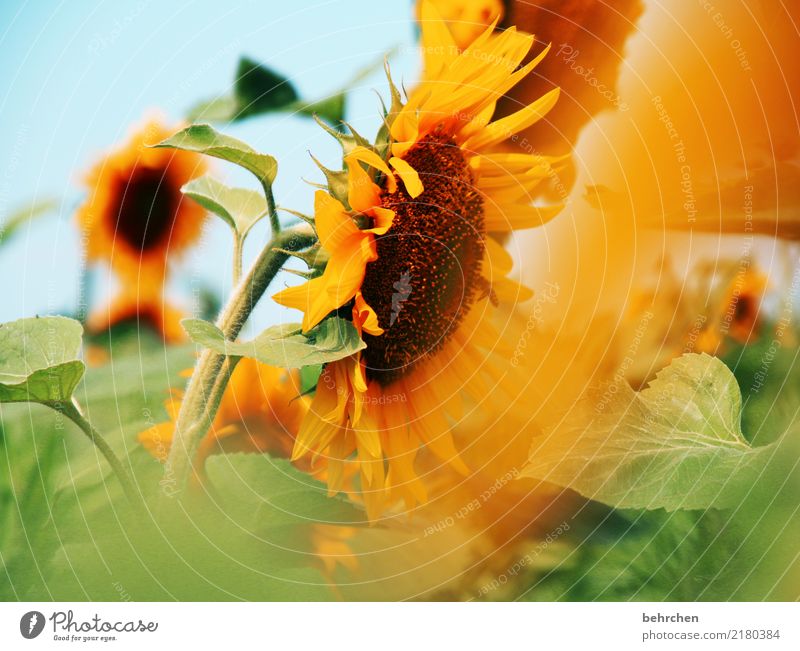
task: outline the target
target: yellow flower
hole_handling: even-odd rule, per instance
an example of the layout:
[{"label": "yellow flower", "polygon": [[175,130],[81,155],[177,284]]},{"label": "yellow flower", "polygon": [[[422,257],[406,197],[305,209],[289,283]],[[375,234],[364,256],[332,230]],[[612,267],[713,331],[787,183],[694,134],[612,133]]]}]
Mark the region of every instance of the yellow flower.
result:
[{"label": "yellow flower", "polygon": [[748,266],[735,275],[718,294],[717,304],[713,306],[713,311],[707,327],[699,335],[697,345],[697,351],[712,354],[719,353],[726,336],[740,344],[746,344],[756,341],[760,334],[760,310],[767,287],[767,279],[762,273]]},{"label": "yellow flower", "polygon": [[606,361],[611,365],[613,374],[624,377],[633,387],[643,387],[673,359],[687,353],[704,353],[721,356],[730,340],[744,345],[756,341],[763,332],[761,313],[768,287],[767,278],[755,262],[747,258],[732,258],[716,257],[709,260],[702,260],[678,271],[670,258],[658,260],[649,270],[642,269],[630,294],[629,303],[621,320],[606,328],[598,322],[596,327],[602,331],[614,330],[609,334]]},{"label": "yellow flower", "polygon": [[110,307],[90,319],[90,326],[98,329],[115,323],[122,319],[143,315],[169,340],[181,337],[177,311],[163,304],[163,287],[169,261],[175,259],[199,238],[206,215],[204,208],[184,197],[180,190],[182,185],[205,172],[205,165],[198,154],[147,147],[171,135],[172,131],[156,121],[150,121],[132,134],[126,144],[108,154],[91,169],[84,179],[89,194],[76,215],[86,250],[87,261],[91,263],[105,261],[116,274],[122,286],[121,293]]},{"label": "yellow flower", "polygon": [[178,309],[167,303],[163,295],[163,278],[135,285],[131,283],[123,284],[119,292],[108,305],[94,310],[89,316],[87,322],[87,329],[94,333],[103,332],[116,325],[126,323],[145,324],[160,334],[167,343],[183,342],[186,337],[180,322],[185,315]]},{"label": "yellow flower", "polygon": [[[248,358],[243,358],[237,365],[232,375],[211,428],[201,443],[197,454],[198,466],[202,468],[202,461],[211,454],[219,452],[266,452],[285,457],[289,455],[293,438],[308,408],[308,399],[300,396],[299,376],[297,372],[290,372],[263,364]],[[152,426],[139,434],[139,441],[154,456],[164,462],[168,455],[180,406],[180,394],[176,392],[165,403],[169,420]]]},{"label": "yellow flower", "polygon": [[557,90],[502,120],[491,122],[496,100],[532,70],[544,54],[519,68],[534,39],[511,28],[496,35],[492,24],[462,53],[431,3],[422,5],[422,43],[442,46],[425,48],[425,75],[404,106],[390,115],[390,141],[386,157],[365,146],[354,147],[344,156],[348,174],[348,207],[322,190],[315,194],[315,219],[321,245],[331,256],[322,276],[276,294],[276,302],[304,311],[303,328],[309,330],[333,311],[349,311],[367,346],[362,352],[324,367],[312,406],[301,427],[292,458],[309,457],[315,466],[326,468],[330,493],[342,491],[346,467],[357,464],[361,492],[369,517],[374,520],[393,500],[402,499],[408,508],[426,501],[427,489],[414,468],[418,451],[423,448],[463,475],[469,472],[454,445],[450,426],[465,415],[468,400],[481,409],[505,403],[519,385],[519,371],[508,363],[513,352],[495,322],[499,304],[511,305],[530,296],[530,292],[508,277],[513,261],[500,243],[511,230],[539,226],[558,211],[531,205],[530,191],[551,173],[552,160],[529,152],[497,153],[494,148],[546,114],[558,98]]}]

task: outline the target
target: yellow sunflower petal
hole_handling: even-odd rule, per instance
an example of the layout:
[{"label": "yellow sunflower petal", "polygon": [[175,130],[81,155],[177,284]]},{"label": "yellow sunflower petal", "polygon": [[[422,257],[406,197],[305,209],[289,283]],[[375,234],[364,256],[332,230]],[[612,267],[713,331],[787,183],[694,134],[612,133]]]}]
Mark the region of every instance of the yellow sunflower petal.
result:
[{"label": "yellow sunflower petal", "polygon": [[513,267],[513,258],[503,245],[490,236],[485,239],[485,254],[484,258],[486,271],[493,274],[505,276]]},{"label": "yellow sunflower petal", "polygon": [[512,27],[491,39],[486,49],[482,49],[477,41],[455,61],[446,75],[430,83],[430,97],[426,100],[421,119],[422,130],[427,130],[445,115],[451,114],[456,116],[458,125],[466,125],[465,116],[474,115],[483,109],[487,103],[495,101],[531,71],[539,61],[539,57],[511,75],[508,71],[516,69],[533,44],[533,36],[519,33]]},{"label": "yellow sunflower petal", "polygon": [[[495,103],[523,79],[534,69],[549,50],[549,45],[546,49],[534,59],[508,77],[503,69],[496,71],[493,77],[485,81],[487,90],[479,96],[469,93],[473,101],[463,107],[457,115],[459,119],[457,124],[464,124],[464,115],[480,115],[487,105]],[[459,141],[464,139],[459,133]],[[506,65],[510,66],[513,64],[507,61]],[[459,101],[465,101],[462,97]]]},{"label": "yellow sunflower petal", "polygon": [[362,146],[357,146],[351,152],[347,154],[346,161],[356,160],[364,163],[382,172],[386,176],[387,189],[390,193],[394,193],[397,188],[397,184],[393,175],[383,159],[374,152]]},{"label": "yellow sunflower petal", "polygon": [[348,169],[348,200],[353,210],[362,213],[368,212],[373,206],[380,205],[380,189],[372,180],[368,174],[361,166],[358,160],[354,158],[345,159],[345,163]]},{"label": "yellow sunflower petal", "polygon": [[328,494],[332,496],[338,493],[343,489],[344,471],[345,462],[352,454],[355,450],[355,442],[352,432],[348,431],[342,435],[333,438],[328,448],[328,475],[327,479],[328,487]]},{"label": "yellow sunflower petal", "polygon": [[367,391],[367,384],[365,376],[365,365],[359,356],[354,358],[354,362],[352,372],[352,381],[354,389],[359,393],[363,393]]},{"label": "yellow sunflower petal", "polygon": [[464,144],[465,148],[476,151],[495,145],[502,141],[507,139],[519,131],[527,128],[543,117],[553,108],[559,97],[560,89],[555,88],[528,106],[506,117],[492,123],[478,133],[469,138]]},{"label": "yellow sunflower petal", "polygon": [[424,190],[423,185],[416,170],[406,161],[401,158],[395,157],[390,158],[389,162],[396,171],[403,181],[407,191],[411,198],[415,198],[421,194]]},{"label": "yellow sunflower petal", "polygon": [[281,305],[305,312],[302,326],[304,333],[315,326],[332,311],[337,309],[354,297],[359,288],[364,276],[367,261],[372,258],[367,237],[356,229],[356,233],[339,243],[338,247],[333,251],[322,276],[310,280],[300,286],[288,288],[272,296]]},{"label": "yellow sunflower petal", "polygon": [[381,335],[385,331],[380,327],[377,315],[373,309],[366,301],[360,291],[356,293],[353,311],[354,317],[354,323],[362,330],[372,335]]},{"label": "yellow sunflower petal", "polygon": [[496,109],[496,102],[488,102],[486,106],[476,113],[466,125],[459,132],[460,138],[465,140],[488,124],[493,116]]},{"label": "yellow sunflower petal", "polygon": [[452,62],[458,54],[458,48],[447,25],[444,21],[439,11],[432,2],[422,1],[420,8],[420,14],[419,18],[421,30],[420,43],[423,55],[425,75],[429,77],[435,77]]},{"label": "yellow sunflower petal", "polygon": [[[419,20],[422,21],[422,9],[428,1],[435,5],[442,18],[445,22],[457,47],[466,48],[485,30],[487,25],[497,19],[502,17],[504,9],[502,0],[471,0],[467,2],[456,0],[426,0],[420,3]],[[423,34],[426,27],[422,26]]]},{"label": "yellow sunflower petal", "polygon": [[415,472],[414,464],[419,442],[411,439],[407,424],[408,417],[403,407],[398,403],[389,402],[384,407],[385,448],[388,466],[386,481],[388,487],[403,498],[407,508],[411,509],[417,504],[421,504],[427,501],[427,492],[424,485]]},{"label": "yellow sunflower petal", "polygon": [[[434,454],[440,459],[451,465],[460,473],[467,475],[469,471],[455,447],[452,436],[450,426],[439,404],[432,399],[432,395],[424,391],[416,391],[409,404],[413,409],[415,417],[410,424],[411,428]],[[464,377],[456,378],[457,382],[463,382]]]},{"label": "yellow sunflower petal", "polygon": [[503,277],[499,277],[489,281],[493,292],[498,301],[502,303],[513,304],[524,302],[531,299],[535,293],[531,289],[520,283],[509,278]]},{"label": "yellow sunflower petal", "polygon": [[382,458],[383,453],[377,424],[373,417],[367,417],[365,412],[358,424],[353,426],[353,430],[355,437],[359,453],[372,458]]},{"label": "yellow sunflower petal", "polygon": [[410,100],[397,115],[392,123],[391,130],[391,134],[394,141],[391,149],[394,156],[403,156],[415,143],[419,136],[419,119],[414,106]]},{"label": "yellow sunflower petal", "polygon": [[380,207],[373,207],[370,211],[374,221],[374,228],[366,229],[362,232],[370,233],[377,235],[384,235],[391,227],[396,213],[392,210]]},{"label": "yellow sunflower petal", "polygon": [[344,432],[341,425],[319,417],[319,413],[331,405],[331,397],[335,403],[334,389],[331,389],[324,385],[319,385],[310,410],[302,422],[300,430],[297,435],[291,457],[292,462],[315,450],[320,439],[326,437],[331,439]]},{"label": "yellow sunflower petal", "polygon": [[327,264],[323,277],[326,281],[325,291],[330,300],[324,302],[324,306],[314,305],[315,310],[314,321],[318,314],[316,310],[331,306],[320,318],[324,317],[327,313],[340,307],[353,298],[359,290],[364,277],[367,262],[374,257],[371,252],[370,241],[364,237],[357,236],[349,239],[333,252]]},{"label": "yellow sunflower petal", "polygon": [[318,190],[315,194],[315,224],[321,245],[329,252],[333,252],[349,237],[358,231],[357,227],[343,205],[324,190]]},{"label": "yellow sunflower petal", "polygon": [[[319,302],[317,297],[327,296],[325,291],[326,281],[322,276],[311,280],[299,286],[287,288],[273,295],[272,299],[283,306],[299,310],[305,313],[302,326],[304,331],[308,330],[321,320],[329,312],[323,312],[324,305],[318,307],[316,312],[313,307],[314,302]],[[316,321],[312,317],[312,311],[315,315],[322,311]]]},{"label": "yellow sunflower petal", "polygon": [[513,204],[509,206],[494,204],[486,201],[484,211],[484,224],[487,231],[492,232],[506,232],[514,230],[521,230],[540,226],[548,222],[561,213],[564,207],[562,204],[543,206],[537,206],[526,204]]}]

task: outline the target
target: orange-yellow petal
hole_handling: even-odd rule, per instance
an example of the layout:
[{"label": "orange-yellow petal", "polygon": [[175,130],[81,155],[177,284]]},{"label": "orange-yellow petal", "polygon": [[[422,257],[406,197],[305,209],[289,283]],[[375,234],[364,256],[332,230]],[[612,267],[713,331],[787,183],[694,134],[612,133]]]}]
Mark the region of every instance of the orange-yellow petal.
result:
[{"label": "orange-yellow petal", "polygon": [[318,190],[315,194],[315,224],[321,245],[329,252],[335,251],[342,243],[346,239],[356,233],[358,229],[344,206],[324,190]]},{"label": "orange-yellow petal", "polygon": [[467,140],[464,144],[465,148],[475,151],[489,147],[507,139],[518,132],[529,127],[549,112],[558,100],[560,89],[556,87],[528,106],[508,116],[490,124]]},{"label": "orange-yellow petal", "polygon": [[354,323],[359,330],[363,330],[369,334],[378,336],[384,333],[384,330],[380,327],[377,315],[371,306],[366,301],[360,291],[356,293],[353,311],[353,317]]},{"label": "orange-yellow petal", "polygon": [[380,205],[380,189],[372,180],[369,175],[361,166],[360,162],[354,158],[346,158],[345,163],[348,169],[348,200],[353,210],[362,213],[368,212],[373,206]]},{"label": "orange-yellow petal", "polygon": [[346,157],[346,161],[355,160],[362,162],[382,172],[386,176],[387,189],[390,193],[394,193],[397,188],[397,183],[389,168],[383,159],[374,152],[362,146],[358,146],[351,151]]},{"label": "orange-yellow petal", "polygon": [[375,235],[382,235],[386,233],[392,225],[395,215],[394,211],[386,208],[378,207],[374,207],[370,210],[370,214],[373,218],[374,226],[369,229],[365,229],[365,233],[371,233]]},{"label": "orange-yellow petal", "polygon": [[423,185],[416,170],[405,160],[396,156],[391,158],[389,162],[403,181],[407,191],[411,198],[415,198],[421,194],[424,190]]}]

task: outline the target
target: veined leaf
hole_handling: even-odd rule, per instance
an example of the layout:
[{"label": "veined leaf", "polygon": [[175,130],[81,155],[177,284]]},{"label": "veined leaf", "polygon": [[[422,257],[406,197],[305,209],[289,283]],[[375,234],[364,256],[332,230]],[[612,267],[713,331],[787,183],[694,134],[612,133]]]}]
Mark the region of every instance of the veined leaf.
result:
[{"label": "veined leaf", "polygon": [[759,478],[768,460],[775,452],[775,445],[752,448],[740,430],[741,396],[735,377],[722,361],[707,355],[685,354],[661,371],[649,387],[637,393],[624,382],[599,389],[578,405],[562,424],[534,442],[529,461],[521,475],[551,482],[617,508],[674,509],[725,508],[739,503]]},{"label": "veined leaf", "polygon": [[83,375],[85,368],[83,362],[78,359],[83,329],[77,321],[63,317],[39,317],[22,319],[0,325],[0,402],[27,402],[56,403],[70,400],[73,392]]},{"label": "veined leaf", "polygon": [[249,357],[270,365],[289,368],[297,368],[310,365],[327,363],[347,357],[366,347],[352,322],[337,317],[327,319],[304,335],[299,324],[281,324],[266,329],[253,340],[248,342],[232,342],[226,340],[221,330],[211,323],[197,319],[184,319],[181,324],[194,342],[220,353],[231,356]]},{"label": "veined leaf", "polygon": [[233,230],[238,237],[243,239],[254,225],[267,214],[267,206],[264,196],[260,193],[245,189],[229,187],[210,176],[203,176],[184,185],[180,190],[211,212],[222,218]]},{"label": "veined leaf", "polygon": [[272,184],[277,174],[278,163],[272,156],[258,153],[245,143],[235,138],[220,133],[208,124],[199,124],[190,126],[178,132],[154,147],[173,148],[201,153],[234,163],[246,169],[252,173],[264,184]]}]

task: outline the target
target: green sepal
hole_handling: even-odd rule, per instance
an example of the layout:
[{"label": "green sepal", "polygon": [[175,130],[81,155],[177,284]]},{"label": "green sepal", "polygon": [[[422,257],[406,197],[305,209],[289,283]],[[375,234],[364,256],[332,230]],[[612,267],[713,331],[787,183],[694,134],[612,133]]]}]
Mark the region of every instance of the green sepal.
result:
[{"label": "green sepal", "polygon": [[329,194],[345,205],[349,205],[348,196],[348,172],[345,170],[332,170],[326,167],[315,157],[312,154],[311,157],[314,162],[324,174],[326,180],[327,186],[320,187],[327,187]]}]

